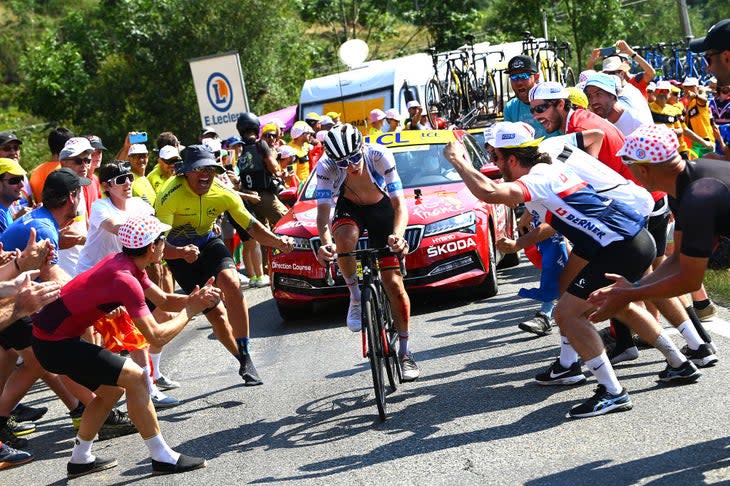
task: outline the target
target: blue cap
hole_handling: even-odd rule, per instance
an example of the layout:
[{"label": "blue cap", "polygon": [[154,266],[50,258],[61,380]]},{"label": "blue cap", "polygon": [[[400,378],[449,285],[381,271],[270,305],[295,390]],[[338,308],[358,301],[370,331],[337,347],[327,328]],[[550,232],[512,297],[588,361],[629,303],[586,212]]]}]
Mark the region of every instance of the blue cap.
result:
[{"label": "blue cap", "polygon": [[598,73],[593,74],[586,80],[585,85],[583,89],[584,91],[589,86],[594,86],[613,95],[613,96],[617,96],[616,85],[616,81],[615,76],[606,74],[601,72],[596,72]]},{"label": "blue cap", "polygon": [[232,136],[224,140],[224,146],[227,147],[231,147],[235,145],[242,144],[243,144],[243,142],[239,137],[235,136]]},{"label": "blue cap", "polygon": [[207,146],[201,145],[189,145],[183,150],[182,155],[184,163],[182,170],[183,173],[189,172],[197,168],[204,167],[214,167],[218,173],[226,172],[223,166],[219,164],[214,154]]}]

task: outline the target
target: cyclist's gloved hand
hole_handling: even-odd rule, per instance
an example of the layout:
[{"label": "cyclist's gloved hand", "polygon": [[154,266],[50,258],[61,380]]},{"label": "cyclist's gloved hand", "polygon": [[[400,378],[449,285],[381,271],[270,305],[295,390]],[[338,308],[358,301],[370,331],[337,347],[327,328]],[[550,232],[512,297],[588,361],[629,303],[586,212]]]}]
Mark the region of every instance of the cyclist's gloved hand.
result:
[{"label": "cyclist's gloved hand", "polygon": [[392,252],[396,253],[400,253],[407,254],[408,244],[406,240],[402,237],[395,235],[390,235],[388,238],[388,244]]},{"label": "cyclist's gloved hand", "polygon": [[317,252],[317,258],[320,264],[325,267],[327,266],[327,262],[334,260],[335,256],[337,252],[336,245],[333,243],[329,244],[320,246]]}]

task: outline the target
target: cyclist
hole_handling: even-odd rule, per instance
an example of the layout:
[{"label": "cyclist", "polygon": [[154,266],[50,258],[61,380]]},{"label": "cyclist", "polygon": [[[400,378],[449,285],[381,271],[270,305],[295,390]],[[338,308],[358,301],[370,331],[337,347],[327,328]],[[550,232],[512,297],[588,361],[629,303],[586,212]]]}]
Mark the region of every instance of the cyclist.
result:
[{"label": "cyclist", "polygon": [[[316,256],[322,265],[334,258],[337,252],[349,252],[355,250],[359,238],[367,228],[370,248],[389,246],[394,253],[407,253],[408,243],[403,237],[407,223],[407,211],[401,183],[392,153],[385,147],[364,143],[361,133],[351,124],[337,125],[329,131],[324,141],[325,154],[316,167],[317,226],[322,243]],[[410,301],[403,284],[403,280],[395,255],[381,259],[382,278],[385,290],[392,304],[392,312],[399,334],[399,356],[404,381],[412,381],[418,378],[420,371],[409,349],[409,331]],[[346,322],[349,329],[354,332],[360,331],[362,326],[361,318],[360,293],[356,271],[356,263],[353,257],[338,258],[338,263],[350,293],[350,302]],[[334,195],[338,195],[334,213],[330,222],[330,211]]]},{"label": "cyclist", "polygon": [[[497,163],[508,182],[498,184],[474,169],[462,144],[451,142],[445,149],[446,157],[459,172],[469,189],[481,200],[512,206],[524,202],[530,211],[536,211],[542,219],[573,243],[573,252],[587,261],[587,265],[576,275],[560,298],[554,316],[569,343],[561,343],[561,355],[569,353],[562,346],[572,346],[573,362],[566,367],[559,358],[544,375],[554,380],[574,378],[573,384],[582,382],[585,378],[580,372],[579,355],[600,383],[595,395],[582,404],[572,408],[568,415],[574,418],[593,416],[633,408],[627,390],[620,385],[598,334],[585,315],[592,307],[586,300],[591,292],[611,282],[603,275],[609,270],[623,273],[633,279],[640,278],[653,260],[655,251],[653,240],[644,226],[644,217],[633,208],[614,199],[603,196],[565,164],[552,164],[552,156],[539,150],[529,127],[519,123],[503,123],[496,130],[494,142]],[[618,309],[608,316],[620,316],[624,322],[630,323],[646,342],[652,343],[668,360],[667,368],[658,375],[662,381],[694,381],[702,374],[686,359],[657,322],[642,308],[633,304]]]},{"label": "cyclist", "polygon": [[227,211],[238,224],[263,245],[273,247],[285,252],[291,251],[294,242],[287,236],[280,237],[273,234],[246,210],[238,193],[225,187],[214,175],[224,173],[224,168],[217,161],[215,155],[204,145],[190,145],[183,152],[183,174],[172,178],[163,185],[155,203],[156,216],[164,223],[173,226],[168,235],[165,253],[169,268],[178,284],[187,292],[204,283],[211,277],[215,277],[215,282],[225,295],[225,306],[219,304],[204,311],[218,339],[240,363],[239,373],[247,386],[263,384],[249,355],[249,317],[245,298],[240,288],[240,281],[235,264],[227,247],[214,228],[216,220],[220,215]]}]

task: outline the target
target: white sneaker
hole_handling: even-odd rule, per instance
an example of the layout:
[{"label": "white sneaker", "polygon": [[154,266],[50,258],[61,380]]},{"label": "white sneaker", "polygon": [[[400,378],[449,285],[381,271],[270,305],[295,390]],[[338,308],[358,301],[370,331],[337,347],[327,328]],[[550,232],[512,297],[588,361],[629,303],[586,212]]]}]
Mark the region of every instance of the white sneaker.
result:
[{"label": "white sneaker", "polygon": [[261,288],[270,286],[270,279],[268,275],[262,275],[257,281],[254,285],[258,288]]},{"label": "white sneaker", "polygon": [[349,306],[346,323],[349,330],[353,332],[360,332],[362,328],[361,315],[361,305],[359,301],[352,301],[351,299]]},{"label": "white sneaker", "polygon": [[240,285],[242,286],[246,286],[248,285],[250,280],[249,279],[247,276],[241,273],[238,273],[239,277]]}]

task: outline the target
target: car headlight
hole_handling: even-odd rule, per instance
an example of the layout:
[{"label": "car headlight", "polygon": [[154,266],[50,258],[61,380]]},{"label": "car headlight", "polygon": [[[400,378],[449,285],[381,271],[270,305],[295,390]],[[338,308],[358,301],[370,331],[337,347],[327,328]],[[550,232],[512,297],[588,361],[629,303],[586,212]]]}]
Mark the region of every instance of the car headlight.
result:
[{"label": "car headlight", "polygon": [[474,228],[476,217],[474,211],[469,211],[471,212],[464,213],[442,220],[431,223],[426,225],[424,231],[424,236],[430,236],[453,231],[460,229],[465,232],[473,233],[476,229]]}]

